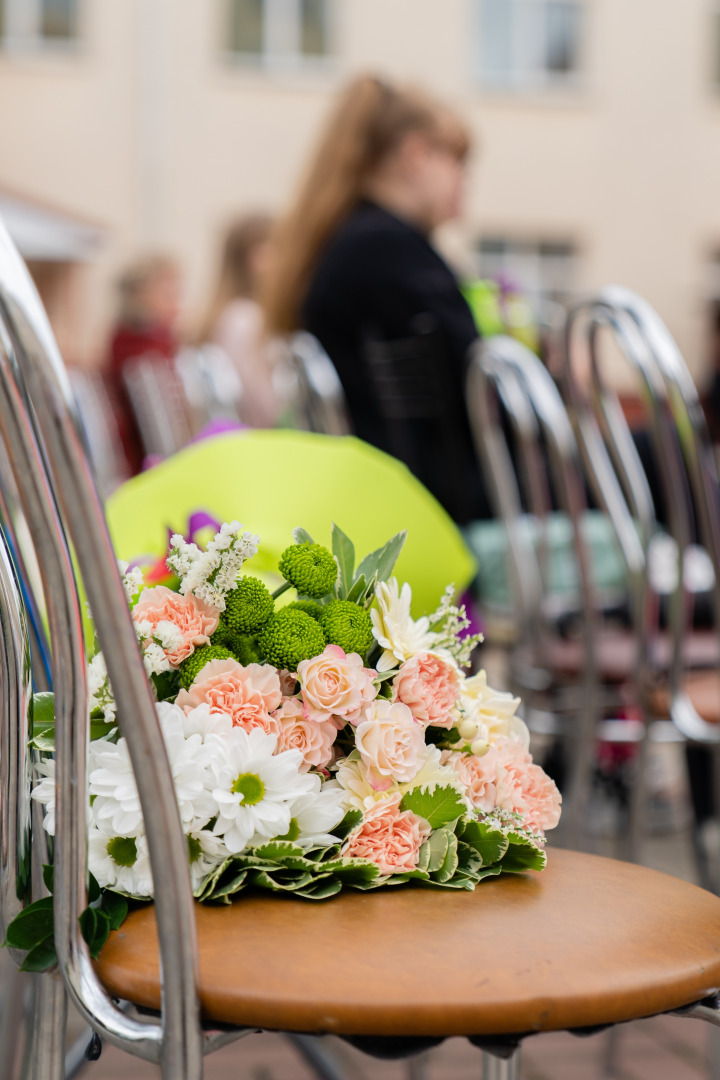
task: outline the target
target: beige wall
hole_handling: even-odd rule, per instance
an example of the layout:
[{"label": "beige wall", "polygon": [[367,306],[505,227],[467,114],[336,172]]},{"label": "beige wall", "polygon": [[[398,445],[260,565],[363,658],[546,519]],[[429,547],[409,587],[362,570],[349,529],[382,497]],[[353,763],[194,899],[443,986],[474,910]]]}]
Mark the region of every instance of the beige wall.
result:
[{"label": "beige wall", "polygon": [[281,208],[287,199],[333,92],[353,70],[370,67],[392,76],[425,81],[457,104],[470,120],[483,150],[473,165],[463,237],[467,245],[481,233],[575,241],[580,249],[578,288],[593,289],[613,279],[636,289],[656,306],[678,338],[695,372],[704,365],[707,259],[720,245],[720,96],[711,89],[713,31],[710,0],[588,0],[583,82],[574,92],[518,96],[484,93],[472,77],[472,0],[334,0],[336,57],[324,70],[268,75],[232,64],[220,52],[223,0],[84,0],[81,41],[68,55],[0,55],[0,184],[105,226],[108,238],[95,263],[84,270],[85,312],[75,357],[85,362],[98,355],[109,315],[109,284],[120,265],[135,254],[160,247],[178,253],[186,267],[189,311],[197,313],[208,291],[219,233],[232,214],[254,207]]}]

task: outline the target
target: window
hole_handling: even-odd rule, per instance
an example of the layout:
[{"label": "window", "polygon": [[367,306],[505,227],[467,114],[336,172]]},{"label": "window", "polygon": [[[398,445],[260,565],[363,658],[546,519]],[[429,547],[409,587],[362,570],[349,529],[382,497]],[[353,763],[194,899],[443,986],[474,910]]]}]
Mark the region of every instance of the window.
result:
[{"label": "window", "polygon": [[573,292],[575,287],[577,252],[573,243],[560,241],[525,241],[505,238],[485,237],[478,244],[479,266],[481,277],[500,281],[527,294],[535,304],[550,301],[564,303]]},{"label": "window", "polygon": [[5,47],[31,48],[66,44],[74,41],[77,36],[78,8],[78,0],[0,0],[0,37]]},{"label": "window", "polygon": [[542,89],[569,85],[577,81],[581,45],[583,10],[582,0],[476,0],[479,4],[479,74],[482,82],[491,87],[519,89]]},{"label": "window", "polygon": [[230,52],[244,60],[268,66],[292,67],[320,61],[330,53],[329,30],[329,0],[229,0],[228,44]]}]

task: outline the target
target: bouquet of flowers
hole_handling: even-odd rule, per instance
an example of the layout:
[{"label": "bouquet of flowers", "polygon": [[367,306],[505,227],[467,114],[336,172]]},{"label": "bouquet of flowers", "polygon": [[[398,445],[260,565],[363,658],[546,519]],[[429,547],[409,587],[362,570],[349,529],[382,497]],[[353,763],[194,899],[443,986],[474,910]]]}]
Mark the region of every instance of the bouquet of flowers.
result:
[{"label": "bouquet of flowers", "polygon": [[[469,676],[470,657],[481,636],[468,634],[469,620],[448,587],[434,615],[412,618],[410,587],[391,576],[406,535],[401,533],[356,565],[353,542],[334,525],[331,551],[297,528],[277,567],[282,582],[273,592],[244,566],[258,550],[259,539],[233,521],[223,525],[204,551],[178,534],[171,538],[165,583],[146,587],[141,570],[121,568],[143,658],[157,697],[157,713],[171,767],[188,854],[193,893],[198,900],[226,903],[249,886],[320,900],[349,887],[364,890],[410,882],[429,887],[472,889],[487,876],[545,867],[544,833],[559,822],[560,795],[551,779],[531,760],[527,727],[516,714],[520,699],[489,687],[484,670]],[[89,904],[82,927],[94,955],[127,912],[127,901],[153,898],[153,883],[141,808],[126,742],[116,722],[116,705],[101,651],[89,663],[91,745],[88,778]],[[26,908],[10,926],[6,943],[28,950],[25,966],[36,971],[53,963],[51,905],[44,899]],[[37,695],[33,742],[42,755],[34,798],[45,806],[45,830],[53,834],[55,799],[51,695]]]}]

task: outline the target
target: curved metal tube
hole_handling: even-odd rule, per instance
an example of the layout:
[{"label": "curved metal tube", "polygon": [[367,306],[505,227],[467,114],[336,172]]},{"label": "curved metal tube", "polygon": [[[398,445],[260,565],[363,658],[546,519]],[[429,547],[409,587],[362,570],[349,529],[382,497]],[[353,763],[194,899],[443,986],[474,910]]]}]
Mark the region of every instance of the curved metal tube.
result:
[{"label": "curved metal tube", "polygon": [[[55,898],[56,941],[62,976],[77,1007],[107,1040],[151,1060],[161,1060],[165,1078],[193,1080],[202,1076],[202,1037],[199,1020],[195,926],[185,840],[180,823],[171,773],[104,518],[73,419],[70,391],[53,336],[32,283],[4,228],[0,223],[0,315],[6,327],[0,349],[0,424],[39,557],[50,623],[56,700],[57,812]],[[145,820],[156,892],[163,900],[156,906],[164,991],[162,1024],[142,1024],[127,1017],[115,1006],[98,981],[78,927],[78,918],[86,903],[86,816],[87,700],[82,621],[70,557],[46,472],[46,466],[76,553],[117,700],[123,732],[127,737]],[[45,462],[38,443],[45,444]]]},{"label": "curved metal tube", "polygon": [[[565,406],[552,377],[538,357],[519,342],[509,337],[499,336],[475,346],[472,360],[470,389],[478,394],[474,404],[478,410],[480,444],[499,442],[510,469],[509,453],[499,424],[491,425],[487,398],[490,380],[496,384],[507,407],[510,403],[507,387],[514,387],[511,421],[518,432],[518,418],[523,420],[524,455],[537,467],[541,452],[538,437],[538,421],[548,448],[551,473],[560,502],[572,525],[575,555],[578,568],[583,616],[583,703],[577,727],[570,782],[566,803],[564,835],[571,847],[579,843],[584,815],[591,789],[594,739],[599,713],[599,685],[596,666],[597,618],[587,552],[581,529],[581,516],[586,507],[577,444]],[[551,508],[539,501],[536,509],[542,514]],[[507,501],[506,493],[498,491],[500,505]],[[527,409],[533,413],[532,424],[525,416]],[[507,484],[507,475],[492,481]]]},{"label": "curved metal tube", "polygon": [[4,940],[8,924],[24,906],[29,892],[31,868],[30,847],[30,756],[29,744],[32,703],[29,645],[21,598],[16,575],[2,532],[0,532],[0,934]]}]

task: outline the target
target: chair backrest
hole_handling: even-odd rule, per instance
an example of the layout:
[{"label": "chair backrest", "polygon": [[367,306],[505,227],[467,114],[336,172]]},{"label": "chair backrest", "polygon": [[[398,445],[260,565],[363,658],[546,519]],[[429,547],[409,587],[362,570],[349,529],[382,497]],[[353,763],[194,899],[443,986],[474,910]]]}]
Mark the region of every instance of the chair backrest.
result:
[{"label": "chair backrest", "polygon": [[122,375],[124,384],[141,437],[145,456],[165,458],[172,455],[188,443],[194,434],[191,411],[182,380],[172,360],[151,354],[135,357],[124,365]]},{"label": "chair backrest", "polygon": [[180,350],[175,359],[175,366],[181,382],[187,402],[191,410],[193,431],[197,433],[213,421],[224,420],[239,423],[243,418],[242,402],[243,388],[241,377],[233,361],[221,346],[210,343],[197,347],[187,347]]},{"label": "chair backrest", "polygon": [[[595,730],[599,714],[599,686],[596,661],[597,618],[588,557],[580,524],[586,503],[578,449],[566,409],[552,376],[538,357],[514,338],[499,336],[479,343],[472,348],[468,377],[468,406],[479,455],[484,463],[497,513],[506,526],[511,572],[521,604],[525,634],[538,650],[538,659],[542,663],[543,627],[540,614],[543,591],[542,550],[539,559],[522,534],[520,488],[496,405],[498,397],[502,402],[517,442],[520,466],[532,507],[542,526],[550,507],[549,480],[572,525],[574,555],[577,563],[583,630],[583,705],[576,724],[566,805],[566,838],[572,847],[577,844],[590,790]],[[541,434],[547,451],[550,476],[544,476],[541,465],[544,459]]]},{"label": "chair backrest", "polygon": [[[695,524],[715,569],[714,599],[716,626],[720,608],[720,566],[717,473],[697,393],[679,349],[657,314],[646,302],[627,289],[612,285],[571,312],[567,326],[564,377],[592,481],[613,522],[630,574],[634,614],[641,629],[641,651],[638,676],[642,698],[652,688],[659,623],[659,599],[649,567],[648,552],[658,524],[652,493],[616,394],[604,380],[599,345],[603,332],[608,330],[639,381],[648,420],[648,432],[658,475],[660,494],[667,509],[667,526],[677,548],[676,584],[669,608],[671,643],[670,685],[672,717],[687,736],[720,742],[720,732],[700,720],[682,690],[683,646],[692,608],[682,567],[685,553],[695,536]],[[577,377],[577,355],[583,353],[589,361],[589,387],[584,391]]]},{"label": "chair backrest", "polygon": [[316,338],[307,332],[301,332],[292,336],[288,342],[289,355],[296,382],[294,394],[294,406],[299,426],[314,433],[333,435],[351,434],[352,429],[349,419],[342,384],[330,359]]},{"label": "chair backrest", "polygon": [[100,373],[69,369],[68,375],[79,418],[82,424],[97,486],[101,494],[105,496],[126,479],[128,475],[115,416],[103,377]]},{"label": "chair backrest", "polygon": [[[27,271],[4,227],[0,223],[0,432],[9,454],[18,491],[38,555],[52,643],[56,733],[55,938],[61,974],[72,1000],[92,1025],[106,1040],[154,1061],[162,1061],[165,1076],[199,1078],[202,1071],[202,1035],[199,1022],[195,932],[186,844],[179,818],[173,782],[151,694],[101,508],[76,423],[69,384],[49,325]],[[129,747],[144,816],[156,892],[163,900],[156,907],[163,979],[162,1022],[143,1022],[118,1008],[100,984],[79,931],[78,919],[86,904],[86,764],[88,745],[87,685],[81,609],[68,544],[81,573],[117,701],[120,722]],[[18,786],[20,755],[9,755],[2,764],[15,771]],[[14,718],[2,710],[0,729]],[[0,736],[3,751],[9,737]]]}]

